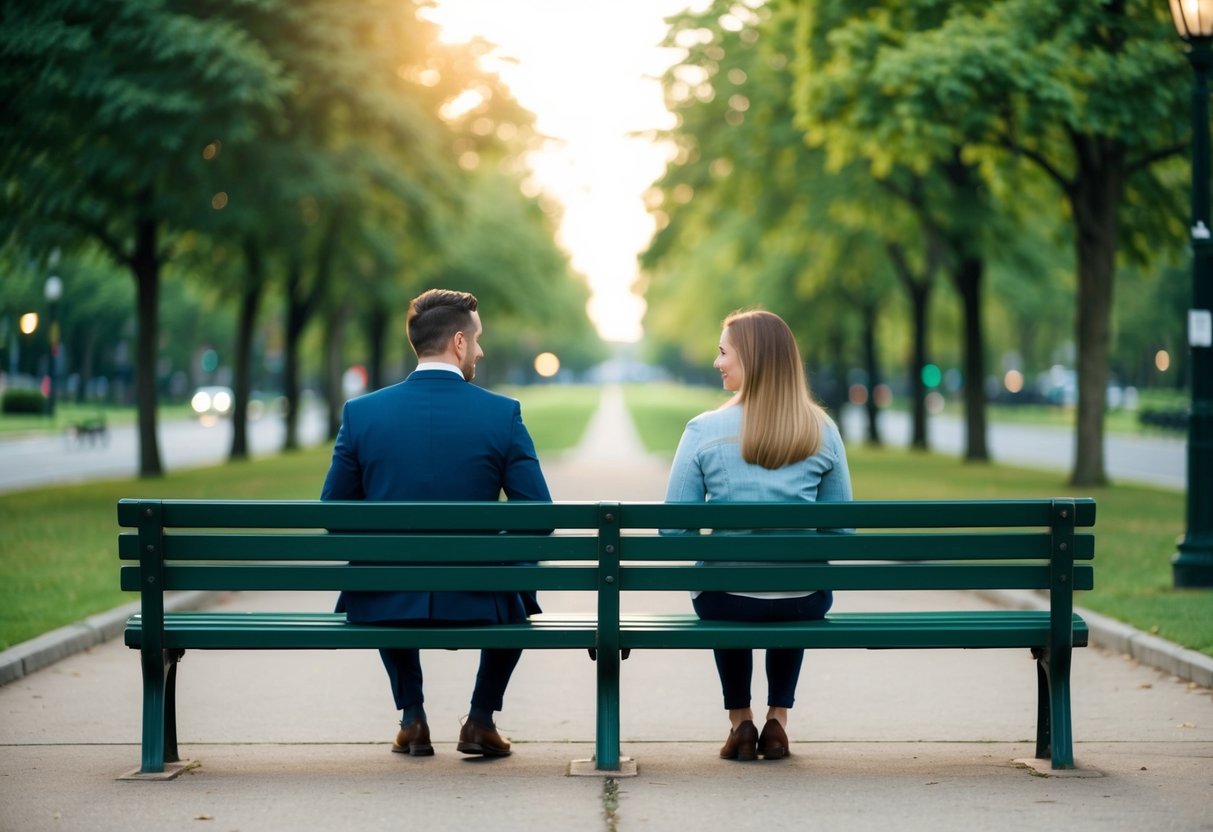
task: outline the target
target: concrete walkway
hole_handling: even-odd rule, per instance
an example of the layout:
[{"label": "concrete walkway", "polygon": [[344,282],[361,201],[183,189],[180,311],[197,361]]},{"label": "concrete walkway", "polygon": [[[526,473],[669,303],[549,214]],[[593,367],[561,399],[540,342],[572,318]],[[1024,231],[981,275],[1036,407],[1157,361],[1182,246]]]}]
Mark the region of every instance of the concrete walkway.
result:
[{"label": "concrete walkway", "polygon": [[[138,654],[111,640],[0,688],[0,830],[367,830],[416,826],[429,830],[797,829],[824,826],[848,830],[1020,829],[1040,825],[1086,830],[1213,829],[1213,692],[1107,650],[1077,650],[1073,708],[1078,776],[1042,777],[1013,763],[1032,754],[1036,672],[1025,651],[818,651],[809,653],[790,727],[794,756],[786,761],[737,764],[716,758],[727,727],[711,655],[702,651],[638,651],[623,665],[623,752],[639,761],[639,776],[621,781],[566,777],[569,761],[593,753],[594,665],[581,653],[530,650],[516,673],[498,724],[516,745],[512,757],[488,762],[453,751],[475,671],[475,652],[426,652],[427,703],[437,754],[420,760],[387,752],[396,719],[379,659],[372,651],[189,652],[181,666],[179,704],[182,753],[201,764],[172,782],[116,781],[139,763],[140,695]],[[611,392],[587,444],[575,454],[545,463],[555,499],[661,499],[668,463],[643,456]],[[327,609],[333,598],[250,593],[221,600],[227,609]],[[938,606],[938,593],[846,594],[835,608]],[[549,611],[586,609],[589,600],[574,593],[546,593],[541,600]],[[674,593],[645,601],[652,608],[689,610],[689,599]],[[755,703],[765,701],[761,671],[755,675]],[[966,595],[962,603],[979,609],[990,602]]]}]

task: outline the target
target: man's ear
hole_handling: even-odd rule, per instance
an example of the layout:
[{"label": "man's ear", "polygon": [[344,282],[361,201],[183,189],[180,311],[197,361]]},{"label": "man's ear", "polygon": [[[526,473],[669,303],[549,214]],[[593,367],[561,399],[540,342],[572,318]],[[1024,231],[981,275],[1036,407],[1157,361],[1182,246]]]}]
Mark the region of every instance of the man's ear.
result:
[{"label": "man's ear", "polygon": [[461,331],[457,331],[452,338],[452,349],[457,358],[462,361],[467,348],[467,340],[465,334]]}]

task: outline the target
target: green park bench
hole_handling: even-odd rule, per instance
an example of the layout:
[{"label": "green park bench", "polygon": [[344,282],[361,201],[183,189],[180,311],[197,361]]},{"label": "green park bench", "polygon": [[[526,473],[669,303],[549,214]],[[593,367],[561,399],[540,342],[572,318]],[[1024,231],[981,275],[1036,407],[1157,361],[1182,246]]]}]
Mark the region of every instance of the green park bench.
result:
[{"label": "green park bench", "polygon": [[[1070,692],[1071,650],[1087,643],[1087,624],[1073,611],[1073,592],[1093,587],[1094,534],[1075,529],[1094,526],[1095,504],[1090,499],[926,502],[663,504],[645,503],[430,503],[123,500],[118,505],[120,556],[122,589],[141,592],[141,610],[126,625],[125,644],[141,651],[143,678],[142,775],[154,776],[178,760],[175,712],[176,663],[187,649],[519,648],[588,650],[598,661],[595,759],[573,764],[604,775],[632,773],[634,762],[620,755],[620,662],[632,650],[784,647],[897,649],[1029,648],[1038,661],[1036,756],[1058,769],[1073,768]],[[395,589],[576,591],[594,593],[595,612],[538,614],[525,624],[401,627],[349,624],[342,614],[319,612],[164,612],[164,593],[173,590],[322,591]],[[857,591],[1033,589],[1048,591],[1048,610],[847,612],[844,594],[824,621],[771,624],[702,621],[689,612],[620,613],[624,592],[775,589]],[[710,529],[718,534],[667,533],[674,529]],[[818,529],[856,529],[856,534],[814,532]]]}]

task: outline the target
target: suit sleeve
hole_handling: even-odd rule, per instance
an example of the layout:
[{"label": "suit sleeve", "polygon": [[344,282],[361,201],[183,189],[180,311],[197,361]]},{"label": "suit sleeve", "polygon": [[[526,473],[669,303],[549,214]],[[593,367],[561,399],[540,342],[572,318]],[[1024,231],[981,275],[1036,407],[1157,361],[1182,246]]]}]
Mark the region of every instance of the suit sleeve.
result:
[{"label": "suit sleeve", "polygon": [[348,402],[343,411],[343,418],[334,447],[331,463],[322,489],[321,500],[365,500],[365,492],[363,488],[361,467],[352,440],[350,426],[350,412]]},{"label": "suit sleeve", "polygon": [[510,443],[505,465],[503,488],[509,500],[551,502],[551,496],[539,463],[533,441],[522,420],[519,402],[513,402]]}]

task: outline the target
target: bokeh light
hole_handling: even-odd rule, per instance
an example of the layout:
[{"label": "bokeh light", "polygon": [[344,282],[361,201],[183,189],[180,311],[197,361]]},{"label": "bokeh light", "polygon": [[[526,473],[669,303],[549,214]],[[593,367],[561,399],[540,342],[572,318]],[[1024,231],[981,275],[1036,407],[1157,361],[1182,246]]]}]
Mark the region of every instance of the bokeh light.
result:
[{"label": "bokeh light", "polygon": [[1019,393],[1023,390],[1024,382],[1023,374],[1017,370],[1010,370],[1005,373],[1003,381],[1005,387],[1007,391],[1013,394]]},{"label": "bokeh light", "polygon": [[938,366],[934,364],[925,364],[922,369],[921,376],[923,384],[929,388],[933,388],[938,387],[942,380],[942,372]]},{"label": "bokeh light", "polygon": [[38,314],[33,312],[22,314],[19,320],[19,327],[21,332],[26,335],[29,335],[36,331],[38,324]]},{"label": "bokeh light", "polygon": [[1165,372],[1169,369],[1171,361],[1168,350],[1163,349],[1156,352],[1154,359],[1155,365],[1158,371]]},{"label": "bokeh light", "polygon": [[550,352],[543,352],[536,356],[534,363],[534,368],[537,374],[545,378],[550,378],[556,375],[560,368],[560,362],[557,356]]}]

